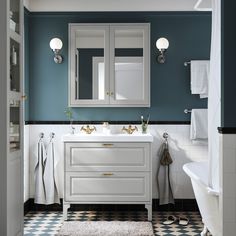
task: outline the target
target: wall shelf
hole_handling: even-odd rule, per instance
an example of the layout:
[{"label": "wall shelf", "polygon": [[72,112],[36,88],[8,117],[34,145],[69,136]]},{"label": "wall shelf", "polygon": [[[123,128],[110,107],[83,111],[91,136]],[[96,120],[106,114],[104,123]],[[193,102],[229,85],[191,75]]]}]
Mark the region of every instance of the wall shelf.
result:
[{"label": "wall shelf", "polygon": [[21,36],[17,33],[11,29],[9,29],[9,33],[10,37],[11,38],[17,42],[20,43],[21,41]]}]

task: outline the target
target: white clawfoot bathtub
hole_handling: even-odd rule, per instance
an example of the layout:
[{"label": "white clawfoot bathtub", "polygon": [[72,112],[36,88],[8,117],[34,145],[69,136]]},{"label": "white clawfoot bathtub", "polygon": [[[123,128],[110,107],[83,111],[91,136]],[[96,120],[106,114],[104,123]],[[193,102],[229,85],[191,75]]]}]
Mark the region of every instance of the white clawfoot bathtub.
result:
[{"label": "white clawfoot bathtub", "polygon": [[208,229],[213,236],[221,236],[221,229],[219,209],[219,193],[208,187],[208,162],[191,162],[193,163],[188,163],[183,166],[185,172],[191,179],[192,184],[197,203],[201,214],[204,225],[204,228],[201,234],[201,236],[207,235]]}]

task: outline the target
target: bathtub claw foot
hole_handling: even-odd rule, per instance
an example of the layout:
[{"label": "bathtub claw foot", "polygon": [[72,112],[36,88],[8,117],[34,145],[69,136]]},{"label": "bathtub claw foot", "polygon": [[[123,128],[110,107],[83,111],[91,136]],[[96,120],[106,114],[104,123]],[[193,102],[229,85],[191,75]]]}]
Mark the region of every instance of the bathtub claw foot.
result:
[{"label": "bathtub claw foot", "polygon": [[208,234],[208,230],[206,226],[204,226],[203,230],[200,235],[203,236],[207,236]]}]

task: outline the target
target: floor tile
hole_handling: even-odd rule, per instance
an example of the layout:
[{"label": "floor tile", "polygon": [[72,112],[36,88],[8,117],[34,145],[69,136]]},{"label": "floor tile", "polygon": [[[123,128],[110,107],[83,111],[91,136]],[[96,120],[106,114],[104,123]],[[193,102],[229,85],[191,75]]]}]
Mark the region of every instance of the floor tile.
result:
[{"label": "floor tile", "polygon": [[[203,227],[200,216],[198,212],[159,212],[153,211],[153,229],[156,236],[195,236],[199,235]],[[24,236],[33,236],[38,235],[42,236],[51,235],[51,236],[56,234],[60,228],[63,222],[62,212],[30,212],[25,216],[24,223],[25,224],[24,231]],[[123,221],[143,221],[147,220],[147,213],[143,211],[80,211],[75,212],[68,212],[68,221],[110,221],[116,220]],[[184,226],[178,225],[178,222],[171,225],[163,225],[162,223],[170,213],[176,216],[182,215],[189,218],[189,226]]]}]

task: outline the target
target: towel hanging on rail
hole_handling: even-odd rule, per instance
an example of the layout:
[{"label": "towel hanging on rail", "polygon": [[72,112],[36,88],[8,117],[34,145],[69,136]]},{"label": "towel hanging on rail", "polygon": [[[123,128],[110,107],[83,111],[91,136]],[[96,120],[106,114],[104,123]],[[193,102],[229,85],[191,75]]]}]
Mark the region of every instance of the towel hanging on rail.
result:
[{"label": "towel hanging on rail", "polygon": [[43,140],[43,134],[41,134],[41,136],[37,145],[37,149],[35,153],[34,173],[35,181],[35,195],[34,202],[38,204],[45,204],[45,189],[43,177],[44,171],[44,167],[46,159],[46,151],[45,146]]},{"label": "towel hanging on rail", "polygon": [[191,118],[190,135],[190,139],[193,140],[204,140],[208,139],[208,109],[192,109]]},{"label": "towel hanging on rail", "polygon": [[[173,161],[170,155],[168,145],[167,138],[165,138],[165,141],[161,146],[158,153],[159,159],[159,164],[157,172],[157,181],[159,196],[159,204],[162,205],[171,203],[174,204],[174,198],[171,185],[170,174],[170,165]],[[165,135],[164,133],[163,137]]]},{"label": "towel hanging on rail", "polygon": [[192,60],[191,63],[191,93],[194,94],[199,94],[200,96],[200,98],[207,98],[208,96],[208,89],[209,71],[209,61],[207,60]]},{"label": "towel hanging on rail", "polygon": [[58,189],[57,167],[58,161],[58,154],[57,156],[55,152],[54,141],[54,135],[52,132],[51,137],[51,138],[47,148],[47,157],[45,163],[45,167],[44,174],[43,179],[44,177],[45,193],[45,204],[49,204],[60,203]]}]

